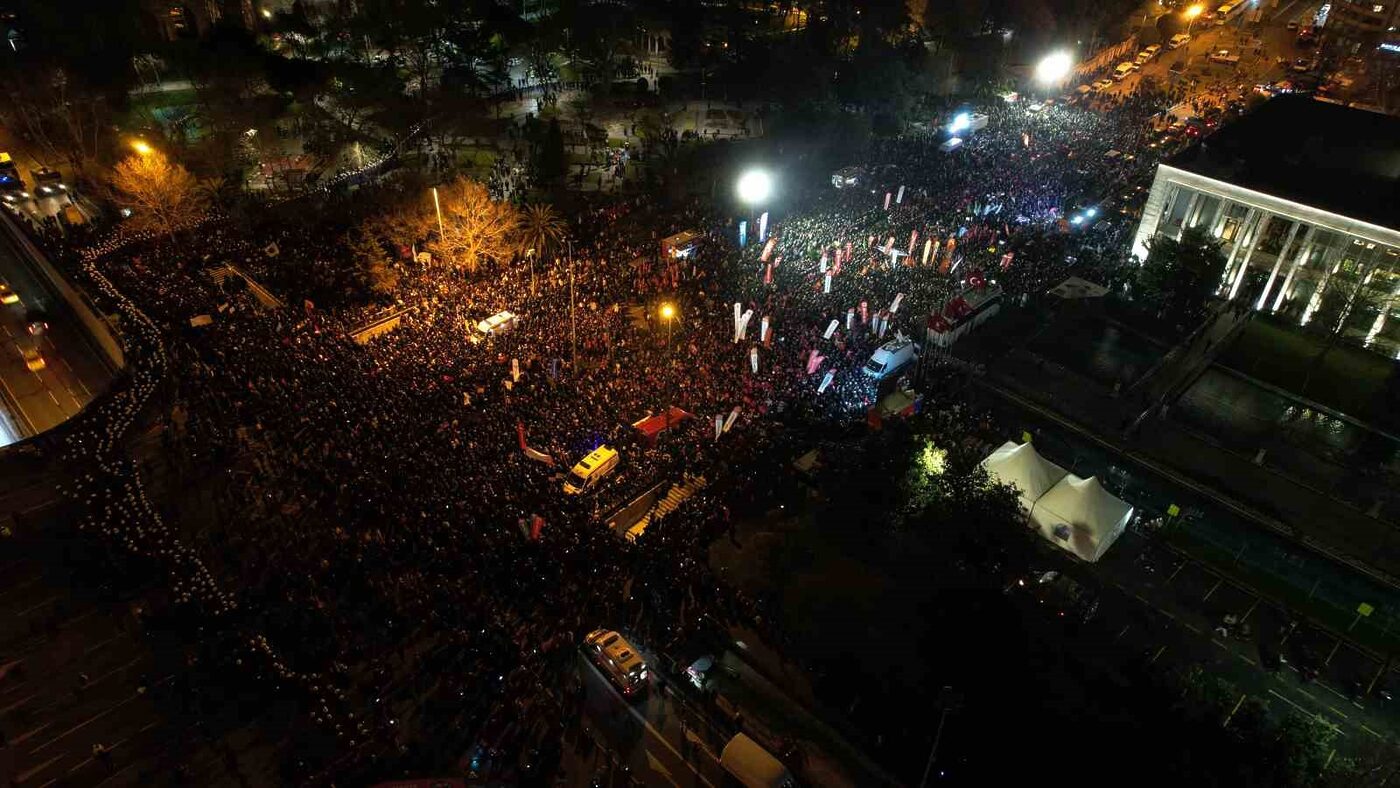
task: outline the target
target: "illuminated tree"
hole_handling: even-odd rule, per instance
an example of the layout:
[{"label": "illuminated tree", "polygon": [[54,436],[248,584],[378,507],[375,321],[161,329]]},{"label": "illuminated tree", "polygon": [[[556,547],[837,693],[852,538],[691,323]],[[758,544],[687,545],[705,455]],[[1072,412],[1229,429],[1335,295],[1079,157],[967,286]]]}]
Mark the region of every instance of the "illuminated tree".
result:
[{"label": "illuminated tree", "polygon": [[460,177],[437,190],[442,220],[441,233],[438,227],[431,193],[427,194],[424,209],[416,215],[423,236],[432,236],[426,246],[435,256],[469,272],[475,272],[482,263],[498,262],[508,259],[518,247],[519,215],[508,203],[493,201],[482,184],[464,177]]},{"label": "illuminated tree", "polygon": [[148,229],[170,236],[172,240],[176,231],[194,223],[205,215],[208,205],[207,192],[185,168],[172,162],[157,150],[147,149],[146,153],[135,153],[117,164],[112,177],[112,186],[121,200],[133,210],[130,224],[137,229]]}]

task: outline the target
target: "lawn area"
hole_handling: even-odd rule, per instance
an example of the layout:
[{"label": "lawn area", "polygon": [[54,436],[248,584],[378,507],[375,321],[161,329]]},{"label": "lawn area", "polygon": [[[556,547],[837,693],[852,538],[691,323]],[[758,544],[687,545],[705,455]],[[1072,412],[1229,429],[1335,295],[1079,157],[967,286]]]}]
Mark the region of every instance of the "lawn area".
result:
[{"label": "lawn area", "polygon": [[131,98],[129,103],[128,118],[128,124],[142,125],[149,123],[154,119],[153,112],[165,108],[175,108],[193,105],[197,102],[196,91],[192,89],[142,94]]},{"label": "lawn area", "polygon": [[1339,344],[1333,346],[1309,377],[1308,369],[1323,349],[1324,339],[1303,333],[1296,328],[1259,316],[1246,325],[1231,346],[1220,355],[1219,360],[1225,365],[1296,395],[1310,399],[1358,419],[1374,421],[1382,425],[1395,426],[1400,420],[1388,406],[1386,392],[1391,388],[1397,365],[1394,361],[1362,349]]}]

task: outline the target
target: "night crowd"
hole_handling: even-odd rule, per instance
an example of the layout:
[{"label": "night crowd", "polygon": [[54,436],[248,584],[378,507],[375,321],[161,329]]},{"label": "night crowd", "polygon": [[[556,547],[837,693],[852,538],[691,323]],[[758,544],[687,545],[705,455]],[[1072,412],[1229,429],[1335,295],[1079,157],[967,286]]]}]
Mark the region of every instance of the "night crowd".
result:
[{"label": "night crowd", "polygon": [[[306,278],[337,264],[337,233],[274,225],[252,235],[229,221],[210,219],[177,243],[116,237],[71,254],[121,321],[129,379],[68,437],[69,494],[86,512],[85,526],[167,574],[173,620],[192,633],[213,632],[200,657],[227,668],[227,681],[297,700],[321,733],[316,745],[298,747],[287,776],[398,774],[401,763],[455,763],[467,753],[494,753],[492,769],[544,762],[576,712],[578,645],[594,627],[628,629],[654,651],[692,657],[686,645],[742,624],[781,642],[781,624],[758,603],[716,580],[706,547],[732,530],[773,475],[809,447],[863,420],[878,398],[877,384],[861,370],[877,346],[902,334],[925,343],[930,317],[973,289],[1000,287],[1007,301],[1038,297],[1068,275],[1110,280],[1123,262],[1132,221],[1113,215],[1149,173],[1148,141],[1161,103],[1141,99],[1100,111],[999,102],[975,108],[989,120],[956,151],[943,152],[941,128],[881,140],[869,151],[860,184],[785,200],[760,237],[758,210],[744,218],[747,245],[739,247],[739,218],[698,203],[663,207],[647,197],[605,197],[571,218],[571,244],[528,266],[488,266],[470,275],[440,261],[399,260],[394,329],[359,343],[351,334],[386,313],[385,306],[306,297]],[[186,503],[153,504],[123,443],[136,424],[149,416],[165,423],[163,442],[178,477],[207,492]],[[657,483],[706,476],[708,486],[632,543],[605,527],[601,517]],[[620,449],[623,463],[601,489],[575,497],[561,492],[561,474],[601,443]],[[673,404],[692,415],[647,441],[629,425]],[[233,278],[210,275],[227,263],[264,284],[288,305],[269,309]],[[663,257],[660,240],[683,229],[697,232],[687,257]],[[475,324],[505,309],[519,316],[514,328],[486,335]],[[1074,227],[1069,217],[1097,205],[1110,206],[1102,221]],[[315,210],[294,200],[278,210]]]}]

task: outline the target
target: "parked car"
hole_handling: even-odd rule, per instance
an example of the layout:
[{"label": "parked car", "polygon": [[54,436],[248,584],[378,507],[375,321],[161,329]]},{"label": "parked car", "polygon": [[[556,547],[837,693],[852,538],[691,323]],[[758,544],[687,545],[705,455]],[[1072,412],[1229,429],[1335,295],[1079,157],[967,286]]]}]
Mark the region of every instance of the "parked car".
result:
[{"label": "parked car", "polygon": [[1093,83],[1093,89],[1097,92],[1102,92],[1107,90],[1114,85],[1114,81],[1110,78],[1103,78]]},{"label": "parked car", "polygon": [[0,304],[6,304],[6,305],[19,303],[20,298],[7,283],[0,282]]},{"label": "parked car", "polygon": [[1209,57],[1209,62],[1220,64],[1234,66],[1240,62],[1241,56],[1222,49],[1212,53]]},{"label": "parked car", "polygon": [[1191,35],[1183,33],[1175,35],[1171,38],[1168,44],[1168,49],[1173,50],[1181,47],[1187,44],[1191,39]]}]

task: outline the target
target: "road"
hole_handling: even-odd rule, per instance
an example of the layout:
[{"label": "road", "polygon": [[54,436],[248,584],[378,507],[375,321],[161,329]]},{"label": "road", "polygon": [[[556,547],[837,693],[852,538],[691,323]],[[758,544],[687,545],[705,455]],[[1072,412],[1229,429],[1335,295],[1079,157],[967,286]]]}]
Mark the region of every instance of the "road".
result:
[{"label": "road", "polygon": [[[1248,11],[1224,25],[1199,22],[1191,26],[1192,41],[1177,50],[1165,50],[1141,69],[1105,91],[1108,95],[1123,95],[1136,89],[1144,79],[1150,78],[1159,85],[1188,84],[1193,96],[1220,90],[1250,89],[1257,84],[1271,83],[1293,74],[1288,65],[1298,57],[1316,55],[1316,49],[1304,49],[1296,46],[1296,32],[1286,29],[1289,22],[1304,24],[1310,21],[1319,4],[1314,0],[1292,0],[1271,8],[1266,2],[1261,24],[1256,25],[1248,21]],[[1210,63],[1209,55],[1220,50],[1242,55],[1240,62],[1234,66]],[[1183,107],[1182,117],[1196,114]],[[1277,58],[1284,58],[1284,64],[1277,63]]]},{"label": "road", "polygon": [[[9,284],[20,299],[20,303],[0,305],[0,388],[3,395],[4,439],[8,443],[41,433],[65,421],[87,404],[110,380],[111,374],[99,351],[88,338],[85,330],[65,303],[45,286],[19,247],[7,232],[0,230],[0,280]],[[28,332],[26,315],[32,310],[40,310],[48,316],[49,328],[36,338]],[[21,354],[26,347],[37,348],[46,364],[37,371],[28,368]]]}]

